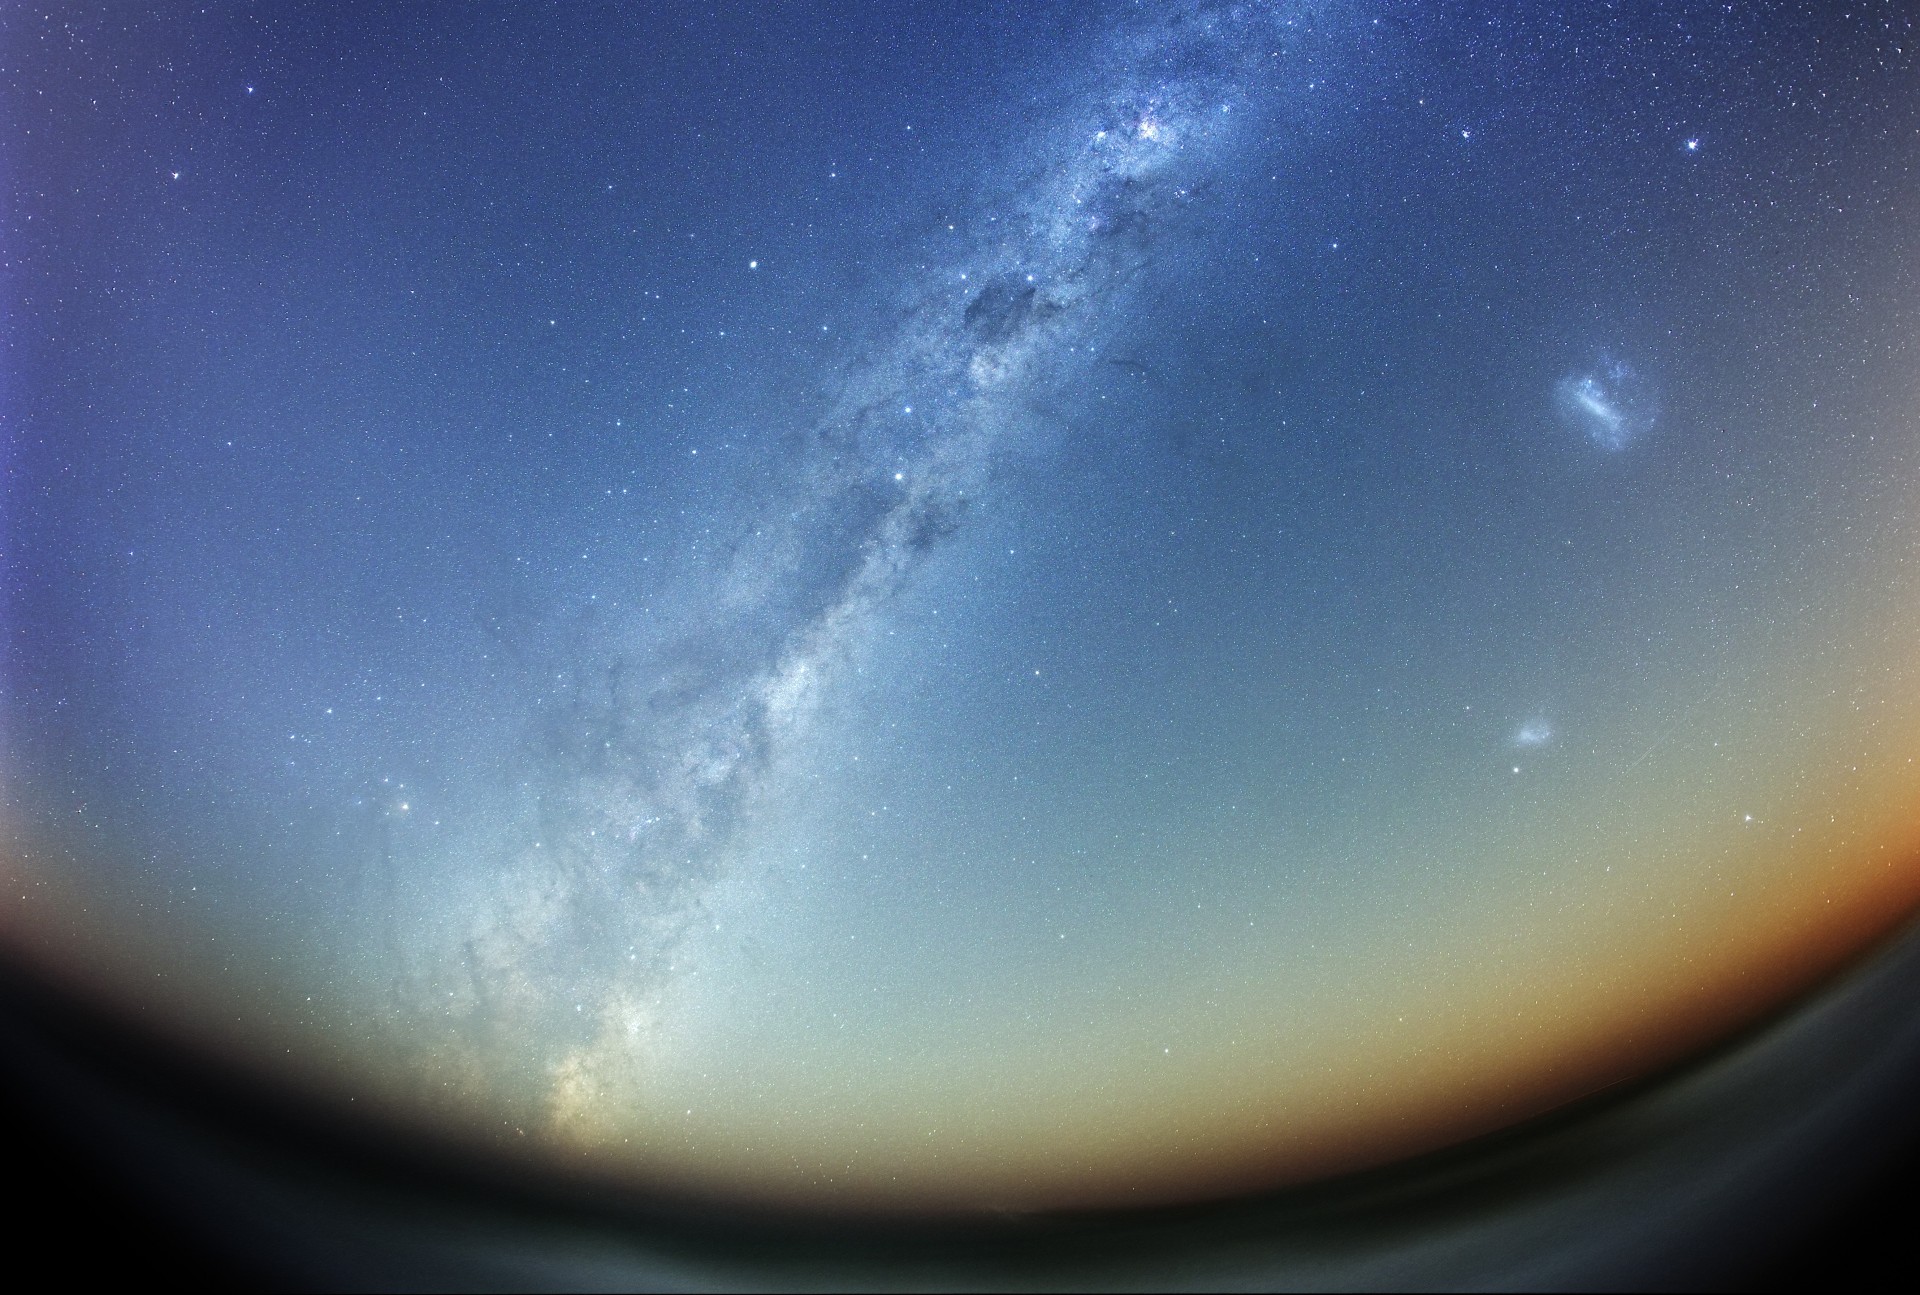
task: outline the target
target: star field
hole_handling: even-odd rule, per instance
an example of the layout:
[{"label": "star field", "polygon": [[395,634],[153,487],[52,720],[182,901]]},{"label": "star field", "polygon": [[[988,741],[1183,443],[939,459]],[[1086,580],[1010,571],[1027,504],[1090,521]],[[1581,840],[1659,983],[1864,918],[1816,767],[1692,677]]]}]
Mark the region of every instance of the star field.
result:
[{"label": "star field", "polygon": [[1784,1001],[1900,922],[1920,895],[1920,649],[1914,648],[1920,115],[1910,21],[1899,7],[1661,6],[1548,15],[1473,4],[923,5],[829,0],[785,7],[19,8],[0,18],[2,362],[0,747],[11,944],[251,1064],[517,1155],[724,1197],[881,1209],[1028,1208],[1194,1198],[1374,1165],[1499,1127],[1684,1055]]}]

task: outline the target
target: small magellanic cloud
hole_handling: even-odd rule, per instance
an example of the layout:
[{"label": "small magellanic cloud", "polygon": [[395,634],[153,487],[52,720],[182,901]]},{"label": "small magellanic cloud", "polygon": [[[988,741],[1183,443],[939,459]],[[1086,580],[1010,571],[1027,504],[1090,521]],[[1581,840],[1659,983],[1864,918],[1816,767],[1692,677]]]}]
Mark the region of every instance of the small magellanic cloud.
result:
[{"label": "small magellanic cloud", "polygon": [[1553,739],[1553,729],[1549,721],[1543,718],[1534,718],[1520,725],[1511,738],[1513,746],[1521,748],[1535,748],[1546,745]]}]

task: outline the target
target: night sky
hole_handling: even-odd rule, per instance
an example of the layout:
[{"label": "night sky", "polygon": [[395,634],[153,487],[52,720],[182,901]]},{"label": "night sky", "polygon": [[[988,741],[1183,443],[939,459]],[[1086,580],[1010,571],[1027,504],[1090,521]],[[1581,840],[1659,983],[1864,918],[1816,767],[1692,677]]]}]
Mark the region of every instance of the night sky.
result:
[{"label": "night sky", "polygon": [[1723,1038],[1897,924],[1920,898],[1920,40],[1906,5],[1205,4],[361,5],[11,6],[0,17],[0,805],[6,941],[158,1021],[282,1077],[517,1154],[728,1198],[879,1208],[1019,1208],[1185,1199],[1379,1163],[1510,1123]]}]

